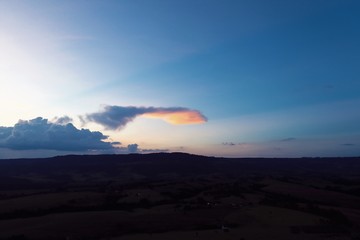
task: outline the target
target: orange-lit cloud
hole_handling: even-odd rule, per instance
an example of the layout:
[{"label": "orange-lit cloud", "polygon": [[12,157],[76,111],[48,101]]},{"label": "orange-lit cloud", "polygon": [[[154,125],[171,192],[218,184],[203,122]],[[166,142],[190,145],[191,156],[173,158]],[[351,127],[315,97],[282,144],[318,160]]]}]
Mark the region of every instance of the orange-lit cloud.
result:
[{"label": "orange-lit cloud", "polygon": [[193,110],[183,110],[179,111],[163,111],[148,113],[146,113],[142,115],[143,117],[152,118],[158,118],[162,119],[167,122],[173,124],[198,124],[203,123],[207,121],[206,117],[202,115],[199,111]]},{"label": "orange-lit cloud", "polygon": [[127,107],[119,106],[105,106],[103,110],[99,112],[88,114],[80,118],[84,123],[91,122],[95,122],[103,126],[107,129],[111,129],[114,130],[123,128],[137,117],[141,116],[151,118],[159,118],[164,120],[169,123],[174,124],[197,124],[206,122],[207,118],[199,111],[181,107],[171,107],[167,108],[159,107],[143,107],[125,106]]}]

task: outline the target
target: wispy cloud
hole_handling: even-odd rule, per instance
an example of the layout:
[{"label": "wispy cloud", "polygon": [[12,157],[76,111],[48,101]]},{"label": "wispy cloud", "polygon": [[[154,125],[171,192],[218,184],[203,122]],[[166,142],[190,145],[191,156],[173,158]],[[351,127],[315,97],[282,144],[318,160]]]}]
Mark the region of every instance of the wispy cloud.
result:
[{"label": "wispy cloud", "polygon": [[231,146],[245,147],[250,145],[249,143],[243,142],[239,143],[229,142],[222,142],[222,145],[225,146],[229,146],[233,147]]},{"label": "wispy cloud", "polygon": [[281,142],[285,142],[294,141],[297,139],[293,137],[288,137],[290,138],[285,138],[280,140]]},{"label": "wispy cloud", "polygon": [[168,108],[158,107],[141,107],[129,106],[125,107],[121,106],[105,106],[103,110],[99,112],[88,114],[80,117],[83,123],[94,122],[99,124],[108,129],[114,130],[123,128],[127,124],[132,121],[137,117],[141,116],[151,118],[158,118],[172,124],[197,124],[206,122],[207,118],[199,111],[181,107],[172,107]]},{"label": "wispy cloud", "polygon": [[347,143],[343,144],[340,145],[344,146],[355,146],[357,144],[350,143]]}]

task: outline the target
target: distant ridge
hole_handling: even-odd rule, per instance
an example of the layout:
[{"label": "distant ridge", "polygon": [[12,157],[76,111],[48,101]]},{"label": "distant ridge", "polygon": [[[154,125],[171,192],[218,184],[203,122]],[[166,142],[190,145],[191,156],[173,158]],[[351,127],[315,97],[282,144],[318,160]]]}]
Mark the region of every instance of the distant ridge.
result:
[{"label": "distant ridge", "polygon": [[158,152],[156,153],[140,153],[118,154],[77,154],[61,155],[50,157],[38,157],[20,158],[4,159],[0,159],[0,161],[27,160],[53,159],[84,158],[88,159],[99,158],[107,159],[112,158],[127,159],[129,158],[134,159],[145,158],[149,158],[150,156],[155,157],[155,156],[161,158],[165,157],[176,158],[196,158],[219,159],[227,159],[231,160],[238,159],[238,160],[245,159],[254,159],[252,160],[261,159],[269,159],[273,160],[290,159],[298,160],[303,159],[314,159],[318,160],[323,159],[359,159],[360,161],[360,156],[352,157],[292,157],[220,157],[200,155],[183,152]]},{"label": "distant ridge", "polygon": [[332,158],[293,158],[289,159],[285,158],[224,158],[210,157],[179,152],[173,153],[126,154],[112,155],[73,155],[59,156],[48,158],[16,159],[0,160],[0,175],[3,180],[7,177],[29,173],[48,176],[49,178],[74,174],[92,174],[97,172],[101,172],[110,177],[129,173],[147,178],[161,178],[162,176],[171,174],[175,176],[196,176],[204,174],[240,175],[257,174],[265,175],[278,174],[287,175],[291,176],[295,174],[335,174],[358,175],[360,172],[360,157]]}]

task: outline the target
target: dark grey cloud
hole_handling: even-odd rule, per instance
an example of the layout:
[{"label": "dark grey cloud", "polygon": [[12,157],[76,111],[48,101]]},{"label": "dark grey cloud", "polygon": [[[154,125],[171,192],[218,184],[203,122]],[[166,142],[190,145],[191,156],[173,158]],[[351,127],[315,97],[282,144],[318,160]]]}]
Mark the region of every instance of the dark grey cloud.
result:
[{"label": "dark grey cloud", "polygon": [[134,143],[136,144],[130,144],[127,146],[129,153],[137,153],[139,149],[138,148],[138,144]]},{"label": "dark grey cloud", "polygon": [[340,145],[347,146],[355,146],[357,144],[349,143],[344,143],[346,144],[342,144]]},{"label": "dark grey cloud", "polygon": [[73,119],[67,116],[62,116],[64,117],[56,117],[51,121],[56,124],[65,125],[69,123],[72,123],[73,121]]},{"label": "dark grey cloud", "polygon": [[296,138],[290,137],[291,138],[286,138],[279,140],[282,142],[287,142],[296,140]]},{"label": "dark grey cloud", "polygon": [[7,148],[17,150],[35,150],[39,149],[48,150],[73,151],[104,150],[114,149],[113,144],[105,141],[108,137],[99,132],[95,131],[93,132],[87,129],[78,129],[71,123],[63,124],[71,118],[62,118],[57,122],[54,123],[40,117],[27,121],[21,120],[12,127],[0,127],[0,148]]},{"label": "dark grey cloud", "polygon": [[141,153],[154,153],[163,152],[167,152],[171,150],[168,149],[141,149]]},{"label": "dark grey cloud", "polygon": [[170,150],[168,149],[146,149],[140,148],[140,146],[136,143],[131,144],[127,145],[127,147],[117,147],[115,153],[121,154],[136,153],[154,153],[163,152],[167,152]]},{"label": "dark grey cloud", "polygon": [[80,117],[81,121],[85,124],[89,122],[94,122],[99,124],[108,129],[114,130],[123,128],[127,124],[132,121],[137,117],[143,115],[154,118],[159,118],[163,119],[168,122],[174,124],[183,124],[202,123],[207,121],[207,119],[202,113],[198,111],[180,107],[160,108],[162,107],[141,107],[129,106],[125,107],[121,106],[105,106],[103,110],[99,112],[88,114]]},{"label": "dark grey cloud", "polygon": [[240,143],[228,142],[223,142],[222,145],[227,146],[245,146],[250,145],[248,143],[244,142]]}]

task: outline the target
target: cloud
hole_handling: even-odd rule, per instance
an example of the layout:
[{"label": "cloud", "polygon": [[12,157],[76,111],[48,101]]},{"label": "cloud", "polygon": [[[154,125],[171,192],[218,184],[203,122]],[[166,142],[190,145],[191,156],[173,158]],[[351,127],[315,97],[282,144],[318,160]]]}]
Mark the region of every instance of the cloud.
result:
[{"label": "cloud", "polygon": [[69,123],[65,124],[66,120],[70,120],[70,118],[61,118],[54,123],[40,117],[27,121],[21,120],[12,127],[0,127],[0,148],[7,148],[17,150],[36,150],[40,149],[47,150],[74,151],[101,150],[106,150],[115,149],[111,143],[103,141],[109,138],[98,131],[93,132],[87,129],[77,129],[73,124]]},{"label": "cloud", "polygon": [[79,117],[83,123],[92,122],[98,123],[107,129],[113,130],[122,128],[139,116],[151,118],[159,118],[164,120],[169,123],[174,124],[194,124],[203,123],[207,121],[207,119],[200,111],[179,107],[161,108],[163,107],[138,107],[130,106],[126,107],[120,106],[105,106],[103,110],[99,112],[89,114]]},{"label": "cloud", "polygon": [[162,110],[158,109],[157,112],[147,113],[146,113],[142,116],[146,117],[151,118],[159,118],[164,120],[169,123],[174,124],[192,124],[203,123],[207,121],[207,118],[198,111],[194,110],[182,109],[178,108],[180,109],[176,109]]},{"label": "cloud", "polygon": [[168,152],[171,150],[167,149],[141,149],[141,153],[153,153],[164,152]]},{"label": "cloud", "polygon": [[355,146],[357,144],[350,143],[347,143],[343,144],[340,145],[344,146]]},{"label": "cloud", "polygon": [[289,138],[282,139],[279,141],[283,142],[287,142],[296,140],[296,138],[291,137]]},{"label": "cloud", "polygon": [[129,152],[132,153],[137,153],[138,151],[138,144],[134,143],[136,144],[129,144],[127,147]]},{"label": "cloud", "polygon": [[227,142],[222,142],[222,145],[227,146],[246,146],[249,144],[247,143],[243,142],[245,143],[241,143]]},{"label": "cloud", "polygon": [[115,153],[121,154],[136,153],[154,153],[163,152],[167,152],[170,150],[168,149],[144,149],[140,148],[140,146],[136,143],[132,144],[130,144],[126,147],[117,147]]},{"label": "cloud", "polygon": [[67,116],[62,116],[64,117],[56,117],[53,119],[52,120],[53,123],[61,125],[65,125],[69,123],[73,122],[73,119]]}]

